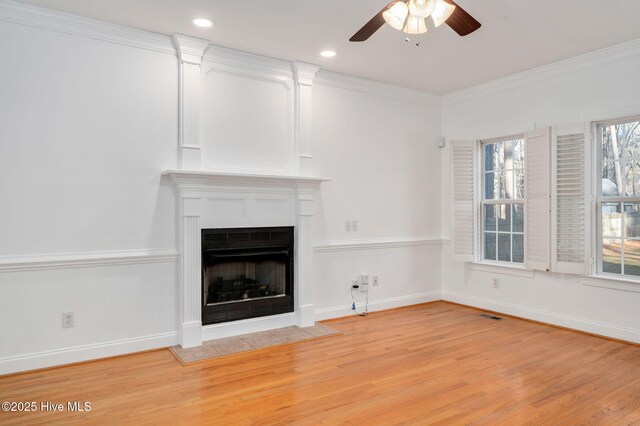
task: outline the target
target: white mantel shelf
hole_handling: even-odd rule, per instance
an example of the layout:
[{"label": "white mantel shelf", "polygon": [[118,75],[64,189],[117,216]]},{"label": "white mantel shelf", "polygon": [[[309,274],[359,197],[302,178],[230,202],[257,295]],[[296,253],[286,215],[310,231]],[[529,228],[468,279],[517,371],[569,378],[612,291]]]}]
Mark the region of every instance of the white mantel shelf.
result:
[{"label": "white mantel shelf", "polygon": [[176,182],[180,181],[186,183],[191,183],[219,181],[231,182],[235,181],[242,182],[240,181],[262,182],[281,183],[318,184],[332,180],[326,177],[283,175],[261,174],[252,174],[208,171],[182,170],[166,170],[161,174],[164,176],[169,176]]}]

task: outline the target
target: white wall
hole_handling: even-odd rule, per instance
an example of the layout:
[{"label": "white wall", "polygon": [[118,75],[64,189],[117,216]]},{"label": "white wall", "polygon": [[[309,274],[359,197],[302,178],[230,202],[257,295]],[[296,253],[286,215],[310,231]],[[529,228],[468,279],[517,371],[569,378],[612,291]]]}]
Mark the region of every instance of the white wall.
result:
[{"label": "white wall", "polygon": [[[393,248],[372,249],[370,245],[381,240],[401,242],[410,239],[440,238],[440,211],[435,200],[439,200],[440,156],[437,140],[440,134],[440,113],[439,100],[418,98],[414,95],[392,98],[380,93],[367,93],[348,87],[338,87],[331,79],[331,74],[320,71],[313,95],[313,127],[312,150],[316,169],[320,175],[331,177],[331,181],[322,185],[314,238],[321,246],[365,242],[357,249],[347,247],[343,250],[318,251],[315,256],[315,282],[317,309],[328,310],[350,305],[350,280],[363,273],[379,276],[381,284],[377,287],[370,286],[369,301],[388,308],[395,298],[409,298],[415,303],[438,298],[439,284],[439,245],[424,242],[401,244]],[[346,220],[358,220],[358,231],[345,232]]]},{"label": "white wall", "polygon": [[[437,141],[440,134],[440,97],[321,70],[316,75],[309,100],[306,93],[299,93],[301,108],[310,101],[310,115],[300,112],[300,127],[309,126],[311,136],[308,145],[295,147],[294,97],[295,81],[291,63],[212,46],[206,53],[202,65],[205,76],[203,155],[205,169],[255,173],[286,174],[298,169],[303,175],[313,170],[313,175],[329,177],[331,181],[322,183],[316,200],[312,239],[316,247],[314,275],[314,303],[322,318],[349,314],[351,282],[360,274],[380,277],[381,285],[370,288],[369,300],[375,309],[418,303],[439,298],[440,210],[434,201],[440,198],[440,155]],[[358,231],[345,232],[346,220],[358,222]],[[294,153],[306,154],[305,163],[296,168]],[[403,256],[403,262],[389,262]]]},{"label": "white wall", "polygon": [[173,196],[169,185],[160,182],[159,168],[171,166],[176,160],[177,59],[169,55],[3,22],[0,28],[0,50],[4,59],[0,72],[0,123],[2,142],[0,146],[0,183],[4,200],[10,201],[12,208],[2,210],[0,256],[24,254],[175,247]]},{"label": "white wall", "polygon": [[[540,126],[581,122],[597,119],[622,117],[640,113],[640,42],[632,42],[627,44],[507,78],[447,96],[443,100],[443,134],[449,139],[467,140],[499,137],[525,131]],[[546,273],[536,273],[534,278],[519,277],[498,272],[482,272],[471,266],[451,262],[447,246],[443,251],[443,297],[450,300],[605,335],[640,342],[640,316],[637,308],[640,304],[640,286],[584,277]],[[447,149],[442,156],[442,204],[444,237],[450,234],[450,217],[448,213],[450,202],[449,154]],[[493,277],[501,279],[500,290],[493,288]]]},{"label": "white wall", "polygon": [[[178,326],[178,278],[175,190],[172,183],[160,177],[163,170],[178,168],[178,59],[171,38],[9,2],[0,4],[0,130],[0,192],[4,201],[0,214],[0,374],[176,344]],[[333,179],[318,195],[314,230],[318,319],[350,314],[350,280],[362,272],[380,276],[381,286],[371,289],[372,310],[411,304],[439,298],[440,210],[433,207],[440,196],[437,138],[440,133],[439,98],[351,77],[325,74],[313,90],[312,169]],[[235,66],[205,59],[203,151],[205,169],[289,173],[293,170],[293,76],[290,63],[234,52]],[[288,71],[277,81],[250,77],[285,67]],[[61,313],[75,312],[75,328],[62,329]],[[344,233],[344,220],[359,220],[359,232]],[[240,66],[251,70],[242,79]]]},{"label": "white wall", "polygon": [[[356,250],[343,248],[334,251],[316,252],[314,257],[315,279],[314,283],[317,320],[350,315],[350,306],[352,301],[351,280],[357,278],[358,274],[365,273],[369,274],[368,311],[374,311],[427,302],[440,299],[440,242],[435,242],[387,248],[362,247]],[[365,308],[365,295],[356,290],[353,293],[359,312]],[[379,276],[379,285],[375,288],[372,283],[372,275]]]},{"label": "white wall", "polygon": [[[28,25],[0,21],[0,130],[0,274],[0,373],[8,372],[175,344],[177,340],[177,293],[176,210],[173,184],[160,178],[161,170],[178,168],[178,59],[170,38],[60,14],[31,17],[31,6],[20,6],[23,11],[9,16]],[[380,286],[370,288],[371,310],[380,309],[439,299],[441,286],[447,299],[631,340],[640,341],[637,308],[640,298],[637,286],[584,278],[540,273],[531,278],[475,270],[470,266],[452,263],[442,241],[449,236],[448,150],[438,150],[437,140],[441,133],[451,139],[488,138],[524,131],[535,126],[581,121],[595,116],[640,114],[640,56],[635,46],[571,61],[444,97],[442,106],[438,97],[321,71],[313,87],[309,170],[332,179],[318,193],[314,223],[315,303],[318,319],[350,314],[350,281],[361,273],[380,276]],[[293,76],[289,65],[281,84],[258,79],[245,86],[231,65],[218,62],[205,87],[205,128],[202,148],[205,168],[290,173],[296,160],[292,122]],[[236,53],[235,67],[250,66],[252,75],[282,67],[283,62]],[[252,103],[254,97],[276,100],[270,121],[243,116],[243,105],[252,105],[254,114],[265,114],[267,103]],[[61,312],[76,312],[75,328],[61,328]],[[242,124],[244,119],[256,125],[235,133],[226,123]],[[358,232],[345,232],[345,220],[358,220]],[[276,149],[273,159],[261,153],[271,143]],[[224,121],[206,115],[217,110],[225,112]],[[501,277],[501,290],[492,289],[492,277]],[[241,153],[264,143],[247,159]],[[225,97],[233,100],[233,108],[225,109]],[[255,140],[266,131],[270,138]]]},{"label": "white wall", "polygon": [[[319,175],[330,176],[331,182],[322,185],[322,212],[324,219],[317,227],[317,237],[320,241],[407,236],[440,236],[440,212],[433,203],[439,196],[440,164],[438,142],[440,131],[440,102],[413,102],[409,99],[395,99],[377,94],[359,92],[353,89],[332,86],[330,82],[323,82],[323,70],[318,77],[321,82],[315,85],[313,101],[314,128],[312,142],[312,150]],[[358,232],[346,232],[344,223],[346,219],[359,220]]]},{"label": "white wall", "polygon": [[[0,373],[69,361],[172,344],[176,329],[176,251],[175,198],[171,183],[161,179],[160,172],[177,164],[177,56],[170,54],[0,21],[0,130],[0,193],[3,197],[0,212],[0,261],[14,264],[0,273]],[[75,311],[75,328],[61,328],[61,312]],[[109,348],[99,351],[95,345],[110,344]],[[26,365],[21,358],[28,354],[32,357]],[[61,353],[73,349],[67,358]]]}]

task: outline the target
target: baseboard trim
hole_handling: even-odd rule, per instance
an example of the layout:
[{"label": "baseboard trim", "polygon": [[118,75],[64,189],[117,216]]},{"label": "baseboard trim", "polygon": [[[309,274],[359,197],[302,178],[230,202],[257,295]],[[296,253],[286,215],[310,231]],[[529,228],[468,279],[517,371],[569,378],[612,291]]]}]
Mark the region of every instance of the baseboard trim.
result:
[{"label": "baseboard trim", "polygon": [[[370,301],[369,312],[381,311],[442,300],[479,309],[485,310],[585,333],[640,345],[640,330],[612,325],[546,311],[463,294],[449,291],[433,291]],[[0,376],[10,374],[94,360],[173,346],[180,343],[177,331],[139,337],[16,356],[0,358]],[[257,318],[234,323],[207,326],[203,327],[203,340],[218,338],[294,325],[297,321],[294,312],[267,318]],[[349,305],[315,309],[315,320],[320,321],[354,315]],[[358,303],[358,309],[364,308],[363,303]]]},{"label": "baseboard trim", "polygon": [[93,344],[16,356],[0,358],[0,376],[2,375],[39,369],[93,360],[161,348],[169,347],[178,344],[178,332],[170,332],[140,337]]},{"label": "baseboard trim", "polygon": [[528,307],[506,303],[494,300],[476,297],[455,292],[442,291],[442,300],[481,309],[488,310],[541,323],[595,335],[636,344],[640,344],[640,330],[625,327],[621,327],[610,324],[593,321],[582,318],[565,315]]},{"label": "baseboard trim", "polygon": [[[441,300],[441,296],[440,291],[432,291],[423,293],[408,295],[394,297],[370,301],[368,307],[368,311],[372,312],[419,304]],[[354,315],[350,305],[345,304],[344,306],[340,306],[325,308],[320,308],[315,310],[315,320],[318,321]],[[364,308],[364,303],[357,303],[356,306],[359,311]]]}]

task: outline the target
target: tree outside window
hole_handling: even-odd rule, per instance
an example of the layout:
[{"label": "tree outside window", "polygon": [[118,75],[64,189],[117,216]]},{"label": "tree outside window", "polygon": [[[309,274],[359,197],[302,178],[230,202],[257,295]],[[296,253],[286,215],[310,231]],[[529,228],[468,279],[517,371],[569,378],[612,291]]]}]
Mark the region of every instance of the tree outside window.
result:
[{"label": "tree outside window", "polygon": [[600,255],[601,259],[600,271],[607,273],[640,276],[640,121],[628,121],[624,122],[602,124],[597,127],[601,142],[600,147],[601,189],[599,196],[599,207],[601,215]]}]

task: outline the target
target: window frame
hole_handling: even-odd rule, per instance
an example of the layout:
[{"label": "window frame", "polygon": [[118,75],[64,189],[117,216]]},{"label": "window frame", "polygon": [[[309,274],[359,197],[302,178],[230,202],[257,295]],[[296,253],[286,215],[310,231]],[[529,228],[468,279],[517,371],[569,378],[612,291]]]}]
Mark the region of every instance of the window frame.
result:
[{"label": "window frame", "polygon": [[[526,143],[526,133],[518,133],[511,135],[488,139],[479,140],[477,144],[479,166],[478,171],[481,176],[478,183],[480,187],[478,191],[477,212],[476,219],[478,224],[477,231],[478,237],[477,254],[476,258],[478,263],[515,269],[526,269],[525,265],[526,259],[526,205],[527,195],[525,191],[523,198],[501,199],[485,199],[486,180],[485,159],[485,153],[484,149],[486,145],[493,144],[500,142],[508,142],[518,139],[522,141],[522,149],[524,154]],[[495,232],[496,236],[496,259],[485,259],[484,256],[485,219],[484,221],[485,209],[485,205],[498,205],[507,203],[510,207],[514,204],[521,204],[523,211],[523,231],[514,233],[523,236],[523,261],[519,262],[498,260],[498,236],[501,232],[496,228]],[[511,235],[511,251],[510,256],[513,260],[513,215],[511,215],[511,231],[502,233]],[[523,166],[523,178],[526,183],[526,155],[524,155]]]},{"label": "window frame", "polygon": [[[603,203],[621,203],[622,205],[620,230],[624,230],[624,203],[640,203],[640,195],[632,196],[602,196],[602,182],[603,160],[602,154],[603,134],[602,129],[607,126],[638,121],[640,121],[640,115],[603,120],[593,122],[592,131],[593,150],[595,151],[595,170],[596,176],[594,188],[595,192],[593,197],[595,212],[594,216],[596,224],[594,228],[595,234],[594,243],[592,246],[595,252],[592,257],[594,265],[593,266],[594,275],[601,278],[635,282],[640,283],[640,276],[624,274],[624,241],[627,240],[624,236],[622,231],[620,236],[621,248],[621,273],[605,272],[603,266],[603,244],[602,207]],[[636,241],[640,240],[638,237]]]}]

